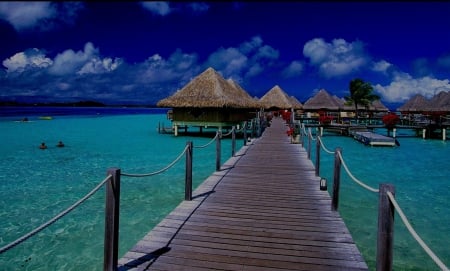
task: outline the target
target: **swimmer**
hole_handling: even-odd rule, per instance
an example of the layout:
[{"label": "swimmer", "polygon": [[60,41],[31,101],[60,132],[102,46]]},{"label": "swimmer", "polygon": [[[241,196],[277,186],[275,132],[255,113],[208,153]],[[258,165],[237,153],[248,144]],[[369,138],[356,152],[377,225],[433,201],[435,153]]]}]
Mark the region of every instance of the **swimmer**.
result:
[{"label": "swimmer", "polygon": [[59,147],[64,147],[65,146],[63,142],[61,141],[60,140],[56,146]]},{"label": "swimmer", "polygon": [[43,141],[39,147],[41,149],[47,149],[47,147],[45,143]]}]

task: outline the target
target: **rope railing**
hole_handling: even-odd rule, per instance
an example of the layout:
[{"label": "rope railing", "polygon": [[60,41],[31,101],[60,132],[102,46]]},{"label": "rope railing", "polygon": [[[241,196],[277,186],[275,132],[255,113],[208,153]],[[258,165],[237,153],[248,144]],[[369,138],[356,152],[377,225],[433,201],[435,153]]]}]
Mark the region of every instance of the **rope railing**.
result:
[{"label": "rope railing", "polygon": [[183,156],[186,152],[188,148],[188,146],[187,145],[177,158],[165,167],[157,171],[143,174],[137,174],[125,173],[121,173],[122,176],[133,177],[146,177],[156,175],[161,173],[167,170],[176,164]]},{"label": "rope railing", "polygon": [[224,137],[231,135],[235,129],[234,125],[231,130],[227,133],[225,134],[221,134],[223,138]]},{"label": "rope railing", "polygon": [[67,214],[76,208],[89,198],[101,188],[111,177],[111,175],[108,175],[104,180],[100,182],[97,186],[83,197],[68,208],[57,215],[45,223],[26,234],[12,242],[1,248],[0,249],[0,254],[12,248],[25,241],[34,235],[38,233],[44,229],[48,227]]},{"label": "rope railing", "polygon": [[335,153],[334,151],[330,151],[330,150],[326,148],[323,142],[324,141],[322,141],[320,136],[317,137],[323,150],[327,153],[329,154],[333,154]]},{"label": "rope railing", "polygon": [[[340,148],[336,148],[336,152],[332,152],[327,149],[323,143],[320,136],[316,137],[321,146],[317,145],[317,149],[323,148],[328,153],[335,154],[335,184],[333,187],[332,210],[337,210],[338,195],[339,193],[340,165],[342,165],[352,180],[364,188],[372,192],[377,193],[381,196],[382,194],[386,194],[395,209],[391,212],[397,211],[404,224],[412,236],[439,267],[442,270],[449,271],[448,267],[441,261],[425,243],[415,231],[409,222],[406,216],[399,205],[396,201],[392,192],[384,188],[377,189],[373,188],[359,180],[351,173],[343,158]],[[381,257],[381,259],[377,259],[377,265],[379,264],[378,261],[380,261],[389,266],[389,264],[384,261],[389,261],[384,258],[386,254],[382,253],[376,257]],[[386,237],[381,237],[383,241],[381,241],[382,245],[381,246],[388,251],[390,248],[383,246],[386,245],[384,238]],[[382,222],[382,227],[393,227],[387,224],[393,223],[393,220],[385,225],[386,221]],[[384,228],[381,232],[385,232],[381,236],[387,235]],[[380,210],[382,209],[380,201]],[[391,270],[390,266],[387,270]],[[383,264],[379,263],[381,267]]]},{"label": "rope railing", "polygon": [[391,203],[394,205],[395,209],[399,215],[407,229],[413,237],[425,251],[431,258],[441,269],[442,270],[448,271],[449,270],[447,267],[434,253],[424,242],[416,232],[409,222],[399,205],[395,199],[392,193],[388,191],[387,195]]},{"label": "rope railing", "polygon": [[219,135],[219,132],[216,132],[216,135],[207,143],[203,145],[199,146],[195,146],[192,148],[199,148],[197,149],[204,148],[205,148],[211,144],[216,140]]},{"label": "rope railing", "polygon": [[338,155],[341,162],[348,175],[350,176],[352,180],[361,186],[368,190],[372,192],[378,193],[379,191],[380,190],[371,187],[365,184],[361,181],[356,178],[350,171],[347,166],[343,158],[341,153],[338,150],[337,155]]}]

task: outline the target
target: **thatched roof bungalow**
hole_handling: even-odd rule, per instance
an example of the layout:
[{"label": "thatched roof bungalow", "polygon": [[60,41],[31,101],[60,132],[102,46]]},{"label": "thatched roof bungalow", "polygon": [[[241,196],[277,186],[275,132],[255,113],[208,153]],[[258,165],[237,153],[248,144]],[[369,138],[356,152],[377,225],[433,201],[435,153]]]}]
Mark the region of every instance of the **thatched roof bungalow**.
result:
[{"label": "thatched roof bungalow", "polygon": [[330,95],[325,89],[321,89],[318,93],[306,101],[303,105],[303,109],[306,111],[312,112],[321,111],[336,111],[340,110],[341,106],[337,99]]},{"label": "thatched roof bungalow", "polygon": [[224,79],[221,75],[212,68],[208,68],[171,96],[161,100],[157,104],[158,107],[167,107],[173,109],[172,118],[172,125],[175,127],[183,125],[199,126],[228,127],[239,124],[245,121],[255,117],[255,111],[259,108],[259,104],[244,90],[235,83]]},{"label": "thatched roof bungalow", "polygon": [[421,112],[425,111],[430,107],[429,102],[425,97],[420,94],[416,94],[402,105],[397,110],[403,113],[406,112]]},{"label": "thatched roof bungalow", "polygon": [[295,96],[291,96],[289,97],[294,110],[299,110],[303,109],[303,105]]},{"label": "thatched roof bungalow", "polygon": [[295,107],[292,103],[291,97],[283,90],[277,85],[276,85],[265,94],[259,100],[264,109],[269,110],[274,110],[291,109]]}]

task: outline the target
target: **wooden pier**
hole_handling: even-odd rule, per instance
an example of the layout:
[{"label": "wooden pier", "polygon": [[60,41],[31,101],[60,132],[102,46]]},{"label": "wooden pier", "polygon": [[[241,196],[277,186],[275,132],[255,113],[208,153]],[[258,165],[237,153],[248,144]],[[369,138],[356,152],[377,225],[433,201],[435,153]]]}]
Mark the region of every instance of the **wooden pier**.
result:
[{"label": "wooden pier", "polygon": [[367,265],[360,253],[339,213],[331,210],[331,199],[327,191],[320,191],[319,186],[320,178],[315,176],[315,169],[306,152],[300,144],[290,144],[290,140],[286,133],[287,128],[281,119],[275,118],[260,138],[254,140],[245,146],[202,183],[194,192],[192,201],[184,201],[175,209],[119,260],[118,270],[250,270],[260,271],[291,270],[368,270]]}]

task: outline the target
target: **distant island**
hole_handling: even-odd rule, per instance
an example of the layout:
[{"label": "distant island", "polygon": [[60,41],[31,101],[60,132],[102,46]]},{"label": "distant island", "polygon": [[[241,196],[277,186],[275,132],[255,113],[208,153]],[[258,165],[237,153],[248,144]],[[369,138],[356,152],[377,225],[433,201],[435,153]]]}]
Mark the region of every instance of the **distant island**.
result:
[{"label": "distant island", "polygon": [[45,102],[31,103],[12,101],[0,101],[0,106],[41,106],[74,107],[128,107],[156,107],[153,105],[128,105],[124,104],[120,105],[108,105],[100,102],[94,101],[88,101],[66,102]]}]

